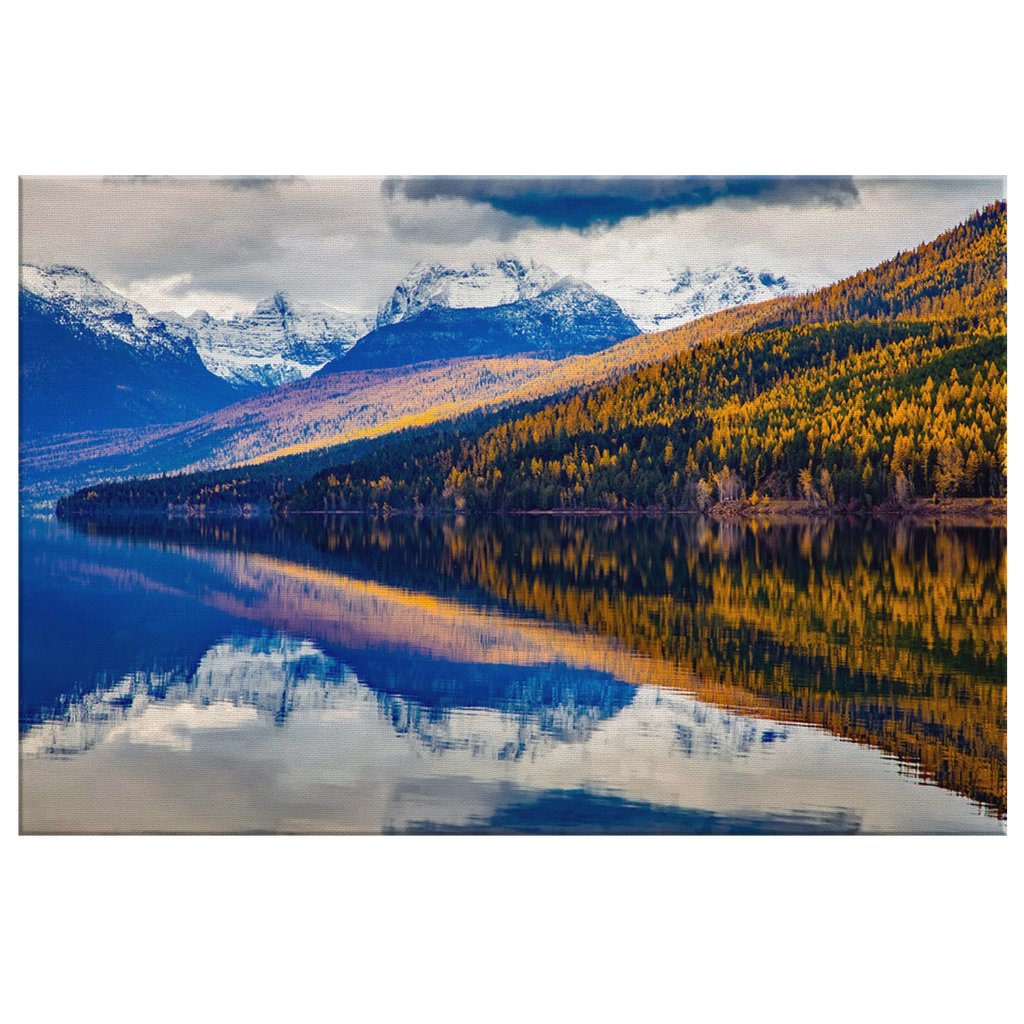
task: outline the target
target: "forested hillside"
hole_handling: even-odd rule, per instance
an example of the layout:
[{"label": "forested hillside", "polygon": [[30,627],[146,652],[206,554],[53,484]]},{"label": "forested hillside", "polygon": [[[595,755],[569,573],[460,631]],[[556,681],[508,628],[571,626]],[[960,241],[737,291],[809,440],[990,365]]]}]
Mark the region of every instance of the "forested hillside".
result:
[{"label": "forested hillside", "polygon": [[755,306],[737,333],[714,335],[660,364],[641,368],[616,382],[432,452],[395,443],[353,463],[328,469],[298,489],[289,504],[295,510],[410,508],[484,510],[580,508],[703,508],[716,499],[798,496],[827,503],[907,503],[913,495],[1002,496],[1006,486],[1006,204],[998,203],[927,245],[816,293]]},{"label": "forested hillside", "polygon": [[[291,511],[372,510],[480,511],[574,509],[702,510],[715,501],[744,499],[751,503],[792,496],[825,506],[906,505],[915,497],[996,497],[1006,494],[1006,203],[997,203],[928,244],[817,292],[729,310],[663,334],[634,339],[601,353],[554,365],[542,387],[567,396],[517,408],[511,403],[541,398],[534,381],[500,391],[505,411],[474,423],[407,432],[370,451],[345,449],[347,458],[304,480],[261,473],[257,483],[230,496],[230,502],[259,498]],[[169,491],[162,482],[97,485],[63,501],[61,511],[83,512],[178,503],[215,506],[224,480],[176,478]],[[437,410],[390,423],[392,429],[440,420]],[[276,448],[259,429],[261,452]],[[282,451],[313,450],[315,440]],[[449,415],[465,408],[448,398]]]}]

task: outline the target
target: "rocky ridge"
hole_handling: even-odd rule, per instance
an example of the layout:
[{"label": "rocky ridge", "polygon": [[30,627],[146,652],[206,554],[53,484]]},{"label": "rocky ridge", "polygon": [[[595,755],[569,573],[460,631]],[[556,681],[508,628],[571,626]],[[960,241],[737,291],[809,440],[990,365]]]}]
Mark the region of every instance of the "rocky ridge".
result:
[{"label": "rocky ridge", "polygon": [[159,314],[171,327],[192,339],[201,359],[210,371],[233,384],[244,386],[272,387],[306,378],[327,363],[348,351],[374,324],[374,316],[346,313],[320,304],[296,302],[282,291],[258,304],[251,314],[220,321],[201,309],[187,317],[174,313]]},{"label": "rocky ridge", "polygon": [[418,264],[399,282],[390,298],[380,306],[376,319],[376,327],[385,327],[414,316],[429,308],[463,309],[468,308],[488,308],[509,304],[536,297],[556,284],[561,276],[550,268],[531,261],[524,263],[518,259],[507,258],[485,263],[473,263],[469,267],[457,268],[439,264]]}]

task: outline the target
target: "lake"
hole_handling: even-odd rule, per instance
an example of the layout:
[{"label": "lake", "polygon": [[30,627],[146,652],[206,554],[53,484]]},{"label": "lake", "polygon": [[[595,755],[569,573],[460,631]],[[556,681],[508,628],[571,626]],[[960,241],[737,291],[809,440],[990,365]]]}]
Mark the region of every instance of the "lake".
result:
[{"label": "lake", "polygon": [[533,516],[432,519],[317,516],[283,520],[22,520],[20,596],[20,814],[23,833],[647,833],[1004,834],[1006,829],[1006,529],[838,521],[730,523],[695,517]]}]

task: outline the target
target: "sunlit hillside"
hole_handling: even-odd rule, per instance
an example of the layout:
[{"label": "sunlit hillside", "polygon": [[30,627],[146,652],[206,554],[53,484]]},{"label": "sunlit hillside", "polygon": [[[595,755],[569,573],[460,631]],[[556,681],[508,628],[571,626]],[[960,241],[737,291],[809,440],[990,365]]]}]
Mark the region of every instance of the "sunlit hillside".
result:
[{"label": "sunlit hillside", "polygon": [[470,358],[387,369],[350,371],[315,377],[278,388],[190,422],[140,430],[64,435],[46,443],[22,443],[22,493],[50,498],[77,486],[113,479],[259,463],[448,420],[479,410],[519,404],[611,380],[718,335],[741,331],[763,314],[761,305],[725,310],[671,331],[629,339],[601,352],[554,361],[532,358]]},{"label": "sunlit hillside", "polygon": [[656,345],[677,348],[670,358],[485,432],[473,444],[430,451],[396,445],[321,475],[297,492],[294,509],[450,507],[459,510],[570,509],[703,509],[713,499],[802,497],[826,505],[908,503],[913,496],[1003,496],[1006,486],[1006,205],[1000,202],[924,247],[819,292],[732,311],[715,327],[708,321],[657,339]]},{"label": "sunlit hillside", "polygon": [[[140,434],[67,439],[60,449],[29,449],[22,457],[29,476],[44,474],[48,459],[71,457],[96,480],[251,464],[448,421],[475,410],[508,408],[504,421],[478,431],[407,436],[324,470],[286,502],[293,511],[402,508],[497,511],[520,509],[704,509],[712,500],[802,498],[827,505],[908,504],[915,497],[1002,497],[1006,487],[1006,204],[1000,202],[924,246],[817,292],[724,311],[668,332],[634,338],[599,353],[552,362],[533,358],[469,359],[406,368],[331,374],[284,387],[190,423]],[[136,500],[119,487],[82,492],[65,509],[83,511]],[[206,504],[205,481],[169,484],[165,503]],[[516,404],[558,396],[545,408],[517,414]],[[266,501],[281,488],[263,489]]]}]

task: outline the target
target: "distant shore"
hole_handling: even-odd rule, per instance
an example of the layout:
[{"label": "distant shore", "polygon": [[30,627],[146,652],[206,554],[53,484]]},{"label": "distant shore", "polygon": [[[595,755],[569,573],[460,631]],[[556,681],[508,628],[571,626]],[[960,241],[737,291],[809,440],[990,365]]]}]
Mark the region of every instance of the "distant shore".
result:
[{"label": "distant shore", "polygon": [[706,513],[717,519],[730,520],[749,519],[868,518],[898,521],[909,520],[916,523],[940,521],[947,525],[1006,525],[1007,509],[1007,498],[982,498],[916,499],[905,507],[885,505],[855,508],[851,505],[829,505],[823,501],[813,502],[789,499],[775,499],[766,504],[759,502],[755,505],[742,501],[721,503],[708,509]]},{"label": "distant shore", "polygon": [[[904,508],[888,505],[854,507],[851,503],[829,505],[823,501],[811,502],[794,499],[773,499],[766,504],[760,500],[755,506],[744,500],[721,502],[706,508],[702,515],[725,521],[747,520],[800,521],[830,519],[872,519],[921,523],[940,521],[946,525],[1007,526],[1007,498],[975,498],[916,499]],[[699,512],[662,509],[585,509],[519,510],[490,513],[499,515],[612,516],[661,516],[670,515],[697,516]]]},{"label": "distant shore", "polygon": [[[886,505],[855,508],[852,504],[833,504],[791,499],[776,499],[754,505],[744,500],[718,503],[707,508],[702,514],[721,521],[771,520],[777,522],[803,522],[827,519],[871,519],[889,521],[908,521],[916,524],[940,522],[946,525],[1007,526],[1007,498],[947,498],[938,500],[916,499],[905,508]],[[619,517],[698,516],[699,512],[662,509],[607,509],[595,508],[538,510],[499,510],[483,513],[449,510],[370,509],[354,510],[313,510],[273,512],[267,507],[250,504],[236,507],[214,507],[178,505],[171,508],[111,508],[93,512],[77,511],[64,513],[57,518],[154,517],[181,518],[262,518],[282,514],[286,517],[379,516],[447,516],[488,515],[582,517]]]}]

